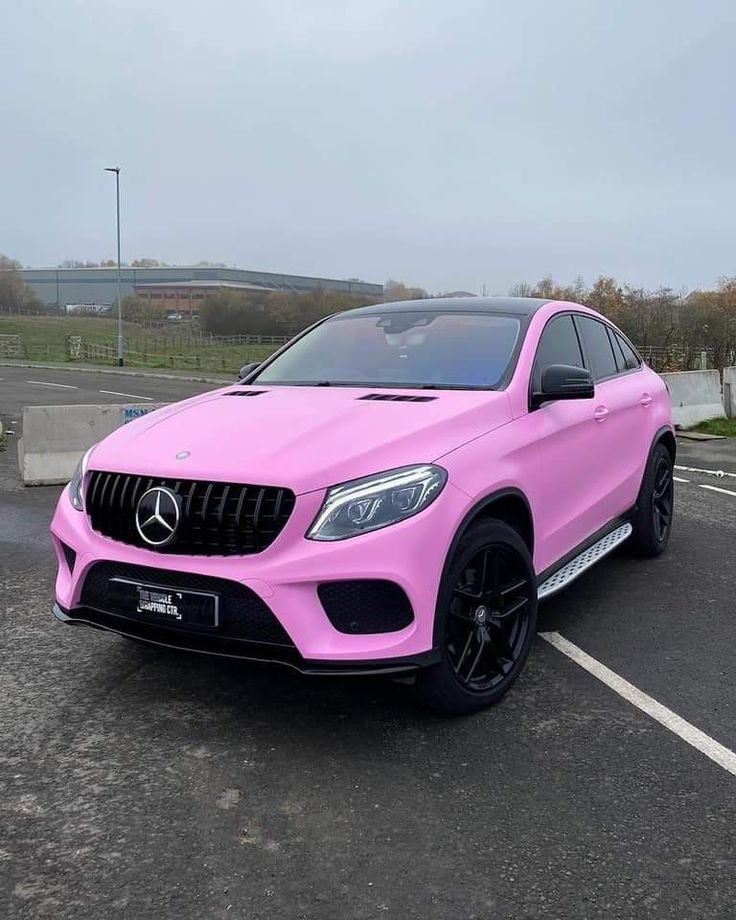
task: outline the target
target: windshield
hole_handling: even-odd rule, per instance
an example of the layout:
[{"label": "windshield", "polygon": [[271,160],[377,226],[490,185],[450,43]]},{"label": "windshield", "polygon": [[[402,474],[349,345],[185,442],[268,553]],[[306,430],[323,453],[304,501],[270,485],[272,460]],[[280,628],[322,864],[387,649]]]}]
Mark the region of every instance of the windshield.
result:
[{"label": "windshield", "polygon": [[509,366],[519,334],[520,323],[517,317],[485,313],[412,311],[377,314],[340,315],[327,320],[298,340],[258,374],[255,380],[260,384],[329,385],[378,385],[410,387],[493,387],[498,385]]}]

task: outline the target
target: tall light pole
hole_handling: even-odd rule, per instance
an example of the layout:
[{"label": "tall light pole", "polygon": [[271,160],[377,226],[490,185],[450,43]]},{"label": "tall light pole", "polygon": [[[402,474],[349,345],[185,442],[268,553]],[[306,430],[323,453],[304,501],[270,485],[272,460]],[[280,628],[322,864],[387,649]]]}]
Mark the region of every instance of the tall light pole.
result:
[{"label": "tall light pole", "polygon": [[116,215],[117,237],[117,296],[118,318],[117,357],[117,363],[120,368],[124,365],[123,336],[122,319],[121,286],[121,248],[120,225],[120,166],[105,168],[105,171],[113,172],[116,176]]}]

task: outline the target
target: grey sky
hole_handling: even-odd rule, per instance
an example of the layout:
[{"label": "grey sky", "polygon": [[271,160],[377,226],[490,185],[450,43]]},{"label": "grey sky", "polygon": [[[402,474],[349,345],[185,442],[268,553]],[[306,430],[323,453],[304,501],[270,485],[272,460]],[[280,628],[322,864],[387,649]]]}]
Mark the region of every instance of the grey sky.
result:
[{"label": "grey sky", "polygon": [[26,0],[4,6],[0,20],[0,56],[5,80],[0,105],[0,250],[32,265],[56,264],[65,258],[105,258],[114,255],[114,180],[102,167],[119,163],[123,169],[123,258],[151,256],[180,264],[207,258],[249,268],[382,281],[391,276],[436,290],[462,288],[504,293],[512,283],[551,273],[560,280],[609,274],[638,285],[711,286],[721,274],[736,274],[736,4],[731,0],[413,0],[211,0],[207,3],[152,0]]}]

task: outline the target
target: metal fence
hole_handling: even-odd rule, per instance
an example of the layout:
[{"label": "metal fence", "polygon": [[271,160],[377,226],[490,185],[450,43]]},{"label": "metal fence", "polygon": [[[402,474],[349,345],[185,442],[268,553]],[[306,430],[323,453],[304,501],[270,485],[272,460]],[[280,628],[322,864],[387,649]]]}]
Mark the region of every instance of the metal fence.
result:
[{"label": "metal fence", "polygon": [[13,334],[2,334],[0,337],[0,357],[15,358],[19,358],[23,356],[23,346],[21,336]]},{"label": "metal fence", "polygon": [[732,365],[736,359],[734,353],[724,353],[721,349],[717,354],[715,349],[711,347],[695,346],[683,346],[676,344],[666,346],[646,345],[638,345],[637,348],[648,365],[658,372],[671,372],[695,370],[718,369]]}]

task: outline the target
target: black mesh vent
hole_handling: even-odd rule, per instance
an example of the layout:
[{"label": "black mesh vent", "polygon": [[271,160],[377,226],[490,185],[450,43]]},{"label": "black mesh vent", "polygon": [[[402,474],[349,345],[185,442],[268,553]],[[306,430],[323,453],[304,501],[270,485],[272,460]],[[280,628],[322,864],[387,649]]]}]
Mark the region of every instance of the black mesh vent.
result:
[{"label": "black mesh vent", "polygon": [[430,396],[404,395],[396,394],[389,394],[373,393],[357,398],[361,400],[377,401],[412,402],[427,402],[436,400],[438,397]]},{"label": "black mesh vent", "polygon": [[172,543],[157,551],[189,555],[246,555],[260,552],[270,546],[286,524],[294,507],[295,497],[291,490],[272,487],[214,482],[167,479],[94,471],[90,475],[85,501],[92,528],[103,535],[124,543],[154,550],[141,537],[136,528],[135,515],[138,501],[147,490],[156,486],[165,486],[181,498],[181,518],[176,539]]},{"label": "black mesh vent", "polygon": [[[220,625],[217,634],[221,636],[245,641],[265,643],[293,647],[291,640],[273,613],[261,598],[244,586],[228,580],[121,563],[101,562],[92,566],[85,579],[80,600],[80,605],[135,620],[127,608],[115,608],[119,602],[109,589],[108,583],[111,578],[123,578],[128,580],[172,589],[212,592],[219,596]],[[181,632],[181,627],[171,626],[172,631]]]},{"label": "black mesh vent", "polygon": [[235,391],[229,391],[222,395],[226,396],[247,397],[252,397],[261,395],[269,391],[263,391],[243,390],[237,390]]},{"label": "black mesh vent", "polygon": [[401,587],[393,582],[382,580],[352,580],[324,583],[318,586],[318,595],[327,616],[337,631],[349,634],[367,634],[393,632],[408,626],[414,618],[410,601]]}]

